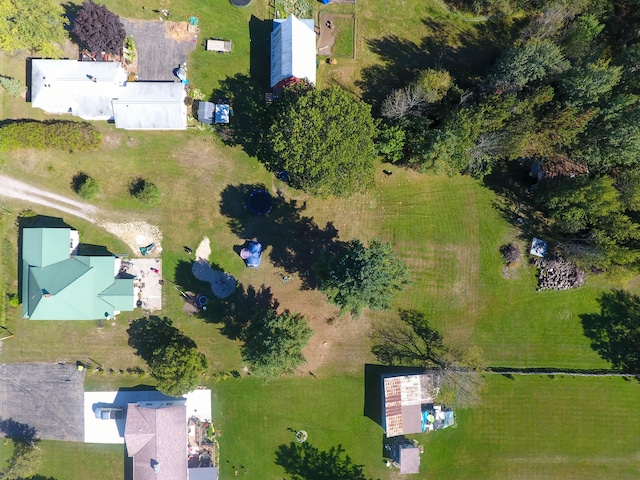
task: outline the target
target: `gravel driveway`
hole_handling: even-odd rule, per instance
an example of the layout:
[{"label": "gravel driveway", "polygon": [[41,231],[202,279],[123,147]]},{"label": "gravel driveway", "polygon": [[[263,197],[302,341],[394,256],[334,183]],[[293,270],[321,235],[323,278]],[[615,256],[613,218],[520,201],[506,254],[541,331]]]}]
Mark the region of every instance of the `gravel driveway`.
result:
[{"label": "gravel driveway", "polygon": [[0,196],[22,200],[32,204],[40,205],[52,208],[68,214],[82,218],[92,223],[96,223],[95,216],[97,213],[97,207],[52,193],[20,181],[1,175],[0,176]]},{"label": "gravel driveway", "polygon": [[139,79],[143,81],[179,81],[173,72],[179,65],[186,62],[189,53],[196,47],[197,43],[193,41],[196,34],[188,36],[188,40],[178,41],[169,37],[167,29],[168,24],[172,22],[132,20],[121,18],[127,35],[133,35],[138,57],[138,71]]}]

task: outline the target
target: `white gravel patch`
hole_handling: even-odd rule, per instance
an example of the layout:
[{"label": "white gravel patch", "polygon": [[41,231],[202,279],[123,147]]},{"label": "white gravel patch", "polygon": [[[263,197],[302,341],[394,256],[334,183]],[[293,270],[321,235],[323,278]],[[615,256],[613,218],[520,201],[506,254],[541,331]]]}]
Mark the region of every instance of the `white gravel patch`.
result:
[{"label": "white gravel patch", "polygon": [[140,247],[146,246],[152,243],[156,243],[154,249],[149,253],[149,257],[159,256],[162,250],[161,244],[162,234],[160,230],[157,226],[151,225],[145,222],[131,222],[129,223],[105,223],[101,224],[102,227],[122,240],[129,246],[136,256],[141,256]]},{"label": "white gravel patch", "polygon": [[237,283],[236,279],[231,275],[222,271],[213,269],[210,265],[208,259],[211,252],[209,237],[205,237],[195,251],[196,259],[192,267],[192,272],[197,279],[210,283],[213,294],[218,298],[226,298],[230,296],[235,292]]}]

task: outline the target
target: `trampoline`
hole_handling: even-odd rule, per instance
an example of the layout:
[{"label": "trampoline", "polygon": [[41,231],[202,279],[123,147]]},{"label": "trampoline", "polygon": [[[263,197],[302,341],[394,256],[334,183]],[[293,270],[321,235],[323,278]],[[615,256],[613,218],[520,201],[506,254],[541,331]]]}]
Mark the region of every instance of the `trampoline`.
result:
[{"label": "trampoline", "polygon": [[248,6],[251,2],[251,0],[230,0],[232,4],[233,5],[237,7],[244,7]]},{"label": "trampoline", "polygon": [[249,210],[253,213],[257,215],[264,215],[270,212],[272,208],[273,204],[273,200],[270,194],[266,190],[262,189],[256,189],[251,192],[248,201],[247,206]]}]

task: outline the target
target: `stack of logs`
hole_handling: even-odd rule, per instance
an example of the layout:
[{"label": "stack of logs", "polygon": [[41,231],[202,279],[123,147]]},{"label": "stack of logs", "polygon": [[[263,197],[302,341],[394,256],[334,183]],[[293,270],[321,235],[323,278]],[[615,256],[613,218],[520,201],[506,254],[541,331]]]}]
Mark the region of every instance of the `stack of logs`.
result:
[{"label": "stack of logs", "polygon": [[552,257],[548,258],[534,258],[533,263],[538,269],[538,290],[566,290],[579,287],[583,285],[586,279],[586,273],[573,264],[559,257]]}]

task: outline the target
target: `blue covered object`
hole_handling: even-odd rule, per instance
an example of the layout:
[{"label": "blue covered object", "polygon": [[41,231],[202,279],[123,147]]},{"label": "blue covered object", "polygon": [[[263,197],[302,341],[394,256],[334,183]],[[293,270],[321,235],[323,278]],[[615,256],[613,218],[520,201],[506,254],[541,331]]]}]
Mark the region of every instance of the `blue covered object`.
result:
[{"label": "blue covered object", "polygon": [[243,258],[247,267],[252,268],[258,268],[260,264],[263,248],[261,242],[251,241],[247,248],[243,248],[240,253],[241,258]]},{"label": "blue covered object", "polygon": [[254,189],[249,196],[247,204],[249,210],[253,213],[257,215],[263,215],[267,214],[271,211],[273,204],[273,200],[270,194],[266,190],[262,189]]}]

